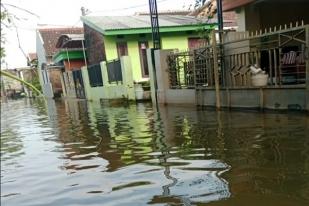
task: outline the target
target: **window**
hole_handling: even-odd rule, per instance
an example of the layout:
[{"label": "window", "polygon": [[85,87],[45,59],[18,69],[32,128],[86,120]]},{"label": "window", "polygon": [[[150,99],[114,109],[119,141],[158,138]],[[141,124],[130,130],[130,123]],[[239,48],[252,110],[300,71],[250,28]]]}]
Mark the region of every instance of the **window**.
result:
[{"label": "window", "polygon": [[190,50],[193,49],[195,49],[205,46],[207,43],[206,39],[200,38],[189,38],[188,41],[188,46]]},{"label": "window", "polygon": [[139,45],[139,49],[140,61],[141,65],[142,77],[149,77],[149,71],[147,59],[147,54],[148,42],[146,41],[141,41],[143,42],[139,42],[138,47]]},{"label": "window", "polygon": [[101,68],[100,64],[96,64],[94,65],[88,66],[87,71],[88,69],[89,82],[91,87],[103,86],[102,74],[101,73]]},{"label": "window", "polygon": [[48,79],[49,80],[47,72],[48,72],[47,69],[47,65],[44,63],[41,64],[41,69],[42,73],[43,81],[44,84],[48,83]]},{"label": "window", "polygon": [[116,46],[117,46],[117,50],[118,58],[123,57],[121,56],[126,56],[128,55],[128,51],[127,44],[126,42],[118,42]]}]

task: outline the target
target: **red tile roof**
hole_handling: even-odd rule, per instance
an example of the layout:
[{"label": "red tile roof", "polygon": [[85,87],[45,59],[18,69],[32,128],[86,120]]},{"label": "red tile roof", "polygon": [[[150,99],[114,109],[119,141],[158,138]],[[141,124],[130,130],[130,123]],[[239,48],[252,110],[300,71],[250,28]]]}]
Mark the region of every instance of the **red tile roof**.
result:
[{"label": "red tile roof", "polygon": [[37,59],[37,54],[35,53],[28,53],[28,55],[30,62],[36,59]]},{"label": "red tile roof", "polygon": [[56,47],[57,42],[59,38],[62,34],[83,34],[83,28],[74,28],[70,27],[68,28],[50,28],[38,29],[39,33],[40,33],[44,43],[44,48],[47,56],[53,56],[58,50]]},{"label": "red tile roof", "polygon": [[[210,0],[202,6],[191,12],[189,15],[196,16],[212,16],[213,14],[213,18],[217,21],[217,1],[215,0]],[[222,13],[223,17],[223,21],[224,27],[236,27],[237,25],[237,17],[235,11],[226,11]]]}]

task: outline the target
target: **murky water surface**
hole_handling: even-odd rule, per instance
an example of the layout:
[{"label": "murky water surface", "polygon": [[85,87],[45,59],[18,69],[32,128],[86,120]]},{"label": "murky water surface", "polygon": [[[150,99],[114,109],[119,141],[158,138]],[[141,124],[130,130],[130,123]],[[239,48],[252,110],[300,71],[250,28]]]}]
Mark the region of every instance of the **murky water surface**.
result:
[{"label": "murky water surface", "polygon": [[293,114],[284,114],[232,112],[196,111],[196,108],[180,107],[162,107],[159,114],[152,108],[151,104],[143,103],[125,106],[117,105],[110,107],[97,103],[53,101],[47,103],[29,100],[1,102],[1,205],[22,206],[47,205],[53,206],[60,205],[102,205],[106,206],[131,205],[282,205],[309,205],[309,119],[307,115]]}]

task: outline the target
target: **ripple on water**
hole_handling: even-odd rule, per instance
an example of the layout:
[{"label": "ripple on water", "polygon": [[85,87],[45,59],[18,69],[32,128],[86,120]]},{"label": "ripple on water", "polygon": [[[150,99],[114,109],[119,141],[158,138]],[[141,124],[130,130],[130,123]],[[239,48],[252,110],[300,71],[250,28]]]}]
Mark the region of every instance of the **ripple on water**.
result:
[{"label": "ripple on water", "polygon": [[93,102],[77,101],[49,101],[20,100],[1,104],[1,204],[8,205],[108,205],[145,205],[149,204],[164,205],[199,205],[214,202],[220,205],[309,205],[308,187],[309,173],[306,166],[309,158],[308,118],[303,115],[230,112],[198,111],[194,108],[182,107],[162,107],[159,114],[148,103],[139,103],[130,105],[110,107]]}]

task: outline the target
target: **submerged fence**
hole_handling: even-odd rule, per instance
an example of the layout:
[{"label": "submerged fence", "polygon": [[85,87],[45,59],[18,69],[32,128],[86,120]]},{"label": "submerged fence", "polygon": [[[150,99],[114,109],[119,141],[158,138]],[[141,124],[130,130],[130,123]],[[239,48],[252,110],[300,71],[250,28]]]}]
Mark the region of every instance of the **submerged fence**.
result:
[{"label": "submerged fence", "polygon": [[301,86],[305,84],[306,74],[306,62],[309,57],[308,38],[309,25],[297,24],[293,27],[293,25],[276,28],[271,28],[265,32],[261,31],[253,33],[245,32],[230,32],[223,35],[223,44],[216,46],[218,63],[213,61],[213,47],[208,46],[190,51],[171,53],[167,59],[170,83],[170,88],[183,88],[214,87],[214,64],[218,65],[219,81],[221,86],[228,87],[252,87],[250,66],[255,65],[265,71],[268,75],[267,86],[276,87],[283,87],[292,85]]},{"label": "submerged fence", "polygon": [[122,75],[121,64],[120,59],[117,59],[110,61],[106,63],[107,69],[107,71],[109,83],[117,83],[117,85],[120,81],[122,83],[123,80]]}]

